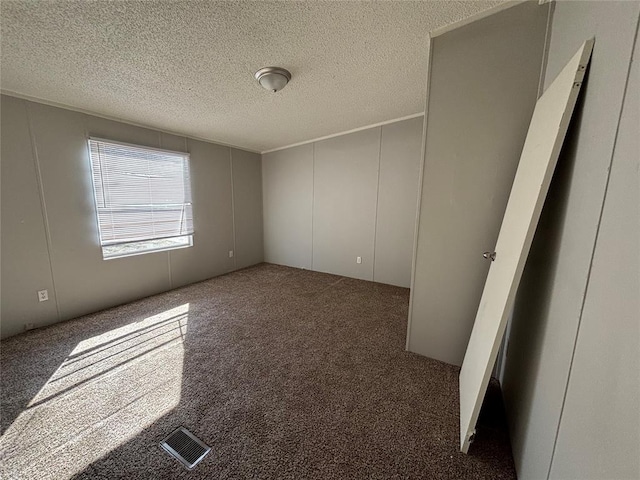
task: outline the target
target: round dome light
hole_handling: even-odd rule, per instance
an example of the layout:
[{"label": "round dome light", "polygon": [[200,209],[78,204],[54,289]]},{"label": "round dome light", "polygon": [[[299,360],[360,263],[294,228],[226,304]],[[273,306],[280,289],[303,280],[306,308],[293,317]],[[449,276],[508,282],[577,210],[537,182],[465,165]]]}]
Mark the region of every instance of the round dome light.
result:
[{"label": "round dome light", "polygon": [[275,93],[285,87],[291,78],[290,72],[285,69],[277,67],[266,67],[259,70],[255,73],[255,77],[262,87]]}]

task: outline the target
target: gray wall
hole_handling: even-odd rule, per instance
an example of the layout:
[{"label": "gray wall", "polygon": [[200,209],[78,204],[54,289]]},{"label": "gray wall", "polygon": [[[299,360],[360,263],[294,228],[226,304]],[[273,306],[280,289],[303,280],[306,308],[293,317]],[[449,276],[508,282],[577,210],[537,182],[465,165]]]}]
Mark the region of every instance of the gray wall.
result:
[{"label": "gray wall", "polygon": [[527,2],[432,38],[423,179],[407,345],[407,350],[461,366],[489,266],[481,252],[493,250],[538,92],[547,23],[550,6]]},{"label": "gray wall", "polygon": [[639,130],[640,122],[640,45],[636,36],[633,65],[625,101],[610,174],[577,341],[551,472],[551,478],[620,478],[636,479],[640,477],[640,343],[640,196],[639,192],[640,152]]},{"label": "gray wall", "polygon": [[[412,248],[415,218],[423,118],[415,118],[262,155],[263,176],[265,261],[407,287],[410,282]],[[358,256],[362,257],[362,264],[355,263]]]},{"label": "gray wall", "polygon": [[314,144],[304,145],[263,155],[262,165],[263,185],[264,256],[266,262],[308,269],[312,269],[312,223],[313,201],[313,160]]},{"label": "gray wall", "polygon": [[536,233],[515,306],[505,368],[503,386],[515,462],[520,479],[561,478],[639,478],[638,449],[640,435],[638,337],[640,313],[638,309],[638,99],[637,70],[629,88],[618,137],[617,133],[640,7],[639,2],[558,2],[555,8],[545,84],[549,84],[586,38],[596,37],[590,67]]},{"label": "gray wall", "polygon": [[263,253],[263,235],[261,159],[260,155],[236,149],[231,149],[233,181],[233,203],[235,234],[234,235],[236,251],[234,257],[236,261],[236,268],[242,268],[262,262],[264,258]]},{"label": "gray wall", "polygon": [[[262,260],[260,172],[260,155],[233,150],[234,160],[228,147],[188,139],[3,95],[1,101],[2,141],[1,190],[2,291],[1,308],[3,337],[21,332],[27,323],[40,326],[71,318],[218,275]],[[195,232],[193,247],[105,261],[102,257],[98,236],[87,146],[87,135],[92,135],[136,144],[191,152]],[[49,301],[38,303],[36,293],[40,289],[49,289]],[[228,251],[234,249],[234,237],[237,250],[235,258],[229,258]],[[234,232],[234,208],[237,204],[235,222],[238,226]],[[238,174],[232,176],[232,163]]]},{"label": "gray wall", "polygon": [[[375,128],[318,142],[315,146],[314,175],[313,235],[313,269],[366,280],[373,280],[377,186],[381,128]],[[356,256],[361,256],[362,264],[356,263]]]},{"label": "gray wall", "polygon": [[414,238],[419,184],[419,175],[423,129],[422,118],[409,123],[400,122],[384,126],[382,130],[378,191],[378,202],[376,224],[374,276],[378,282],[410,287]]}]

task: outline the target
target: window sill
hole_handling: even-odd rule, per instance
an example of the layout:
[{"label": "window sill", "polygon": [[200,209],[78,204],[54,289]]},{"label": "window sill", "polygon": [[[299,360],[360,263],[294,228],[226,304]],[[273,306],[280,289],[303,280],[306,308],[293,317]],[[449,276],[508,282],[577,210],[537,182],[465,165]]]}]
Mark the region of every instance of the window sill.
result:
[{"label": "window sill", "polygon": [[[159,241],[139,242],[128,244],[124,244],[116,246],[110,246],[102,247],[103,260],[111,260],[147,254],[174,250],[188,248],[193,246],[193,240],[191,234],[187,240],[182,243],[169,244],[167,245],[153,246],[153,243],[166,243],[166,241]],[[135,249],[135,245],[140,245],[140,243],[144,243],[151,244],[151,246],[146,248],[141,248]],[[114,253],[105,253],[105,249],[116,250]]]}]

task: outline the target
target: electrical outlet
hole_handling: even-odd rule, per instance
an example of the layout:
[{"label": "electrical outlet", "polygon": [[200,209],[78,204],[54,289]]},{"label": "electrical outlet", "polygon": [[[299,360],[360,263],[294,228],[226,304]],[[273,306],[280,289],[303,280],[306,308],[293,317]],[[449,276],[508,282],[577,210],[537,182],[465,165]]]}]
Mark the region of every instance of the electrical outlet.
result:
[{"label": "electrical outlet", "polygon": [[363,263],[362,262],[362,257],[358,256],[356,259],[356,263],[359,264]]},{"label": "electrical outlet", "polygon": [[39,302],[43,302],[48,300],[48,290],[42,290],[37,292]]},{"label": "electrical outlet", "polygon": [[230,250],[228,254],[230,259],[231,258],[235,255],[234,254],[233,250]]}]

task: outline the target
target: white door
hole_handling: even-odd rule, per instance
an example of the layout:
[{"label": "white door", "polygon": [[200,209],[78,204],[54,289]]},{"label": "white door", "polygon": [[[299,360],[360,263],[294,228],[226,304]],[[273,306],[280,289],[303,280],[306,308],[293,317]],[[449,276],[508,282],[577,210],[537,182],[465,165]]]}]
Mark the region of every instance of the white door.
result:
[{"label": "white door", "polygon": [[460,406],[460,448],[466,454],[475,433],[476,423],[514,299],[552,176],[576,101],[593,46],[593,39],[586,41],[536,103],[496,245],[494,256],[492,251],[487,256],[494,257],[487,278],[459,378]]}]

